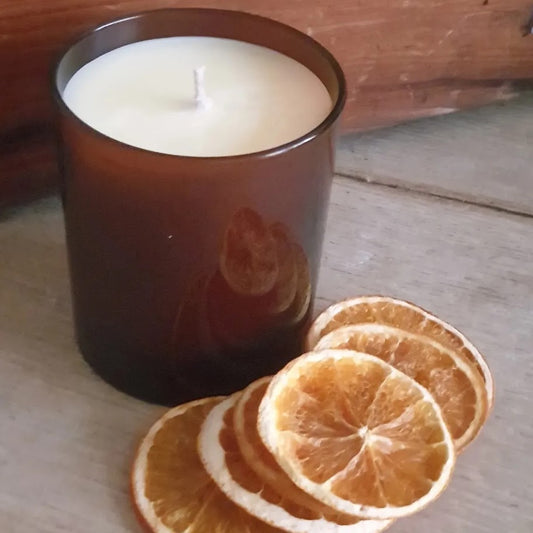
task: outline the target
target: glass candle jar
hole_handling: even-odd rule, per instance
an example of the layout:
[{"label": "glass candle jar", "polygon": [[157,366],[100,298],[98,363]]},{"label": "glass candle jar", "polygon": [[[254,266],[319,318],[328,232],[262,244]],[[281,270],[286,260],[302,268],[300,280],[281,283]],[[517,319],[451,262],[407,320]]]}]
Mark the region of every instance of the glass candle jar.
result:
[{"label": "glass candle jar", "polygon": [[[256,378],[271,374],[299,353],[312,310],[334,164],[335,129],[345,100],[345,82],[341,68],[329,52],[309,37],[279,22],[239,12],[207,9],[168,9],[141,13],[99,27],[82,36],[58,61],[53,81],[61,138],[62,191],[77,343],[84,358],[99,375],[119,389],[146,400],[170,405],[207,395],[228,394],[243,387]],[[76,72],[97,57],[130,43],[175,36],[202,36],[232,39],[266,47],[288,56],[308,68],[322,81],[332,100],[331,111],[321,123],[298,138],[267,150],[230,156],[184,156],[161,153],[125,144],[96,130],[80,119],[63,100],[66,85]]]}]

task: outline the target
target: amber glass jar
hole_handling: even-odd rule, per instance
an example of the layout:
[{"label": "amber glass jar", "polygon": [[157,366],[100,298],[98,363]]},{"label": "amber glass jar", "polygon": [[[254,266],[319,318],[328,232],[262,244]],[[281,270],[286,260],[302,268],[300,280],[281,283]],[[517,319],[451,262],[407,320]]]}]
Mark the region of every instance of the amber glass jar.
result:
[{"label": "amber glass jar", "polygon": [[[202,396],[231,393],[258,377],[274,372],[298,353],[312,310],[333,170],[335,128],[345,100],[345,81],[340,67],[328,51],[306,35],[272,20],[238,12],[204,9],[170,9],[142,13],[101,26],[80,38],[61,58],[53,75],[61,137],[63,198],[77,341],[84,358],[99,375],[122,391],[153,402],[172,404]],[[283,146],[257,153],[226,157],[187,157],[167,155],[132,147],[101,134],[77,118],[63,102],[62,93],[71,76],[86,63],[117,47],[141,40],[184,35],[223,37],[254,43],[282,52],[308,67],[323,81],[334,103],[329,116],[311,132]]]}]

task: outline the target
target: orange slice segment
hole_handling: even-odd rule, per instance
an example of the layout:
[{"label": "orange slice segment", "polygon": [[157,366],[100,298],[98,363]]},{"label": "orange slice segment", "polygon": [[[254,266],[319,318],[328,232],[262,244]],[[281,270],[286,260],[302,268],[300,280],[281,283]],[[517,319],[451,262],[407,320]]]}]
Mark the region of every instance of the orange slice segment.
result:
[{"label": "orange slice segment", "polygon": [[299,506],[290,500],[282,493],[265,484],[247,465],[240,452],[235,436],[233,425],[234,415],[233,411],[238,395],[234,395],[215,407],[208,416],[201,431],[198,442],[199,451],[204,467],[220,488],[233,502],[258,518],[272,525],[288,532],[299,533],[378,533],[390,525],[390,521],[359,521],[353,518],[349,524],[341,524],[328,521],[313,509]]},{"label": "orange slice segment", "polygon": [[348,349],[373,355],[385,361],[414,379],[431,393],[441,408],[443,416],[454,439],[457,450],[461,450],[477,436],[484,423],[487,407],[486,391],[481,377],[472,364],[453,351],[448,349],[426,337],[409,333],[399,329],[379,324],[360,324],[336,329],[318,341],[315,350],[332,349]]},{"label": "orange slice segment", "polygon": [[200,428],[206,416],[213,407],[222,401],[222,398],[209,398],[182,405],[171,410],[155,423],[141,443],[134,461],[132,472],[132,497],[138,516],[147,528],[156,533],[230,533],[250,531],[257,533],[282,533],[279,529],[274,528],[256,519],[231,502],[218,488],[205,471],[198,456],[196,444]]},{"label": "orange slice segment", "polygon": [[391,519],[414,513],[436,499],[448,484],[455,464],[454,444],[438,405],[429,392],[414,380],[378,358],[349,350],[327,350],[306,354],[295,360],[273,378],[260,405],[258,427],[261,438],[278,463],[296,485],[317,499],[342,512],[370,519]]},{"label": "orange slice segment", "polygon": [[487,417],[494,401],[494,387],[492,375],[486,361],[476,347],[458,330],[429,312],[411,303],[394,298],[379,296],[364,296],[343,301],[331,306],[318,316],[310,328],[306,340],[306,350],[313,350],[319,339],[334,330],[344,326],[362,323],[376,323],[395,327],[413,333],[428,337],[445,347],[456,352],[474,365],[484,381],[487,395]]}]

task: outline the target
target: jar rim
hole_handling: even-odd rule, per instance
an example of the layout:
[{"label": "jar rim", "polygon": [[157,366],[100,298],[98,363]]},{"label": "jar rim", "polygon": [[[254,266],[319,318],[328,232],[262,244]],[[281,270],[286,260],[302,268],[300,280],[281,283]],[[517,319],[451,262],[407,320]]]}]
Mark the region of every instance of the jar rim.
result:
[{"label": "jar rim", "polygon": [[[205,8],[166,8],[144,11],[121,17],[98,25],[78,35],[63,49],[54,63],[51,74],[52,95],[59,112],[73,119],[95,135],[117,144],[124,148],[158,157],[188,160],[209,160],[210,162],[221,161],[227,162],[252,157],[261,159],[279,155],[308,143],[333,126],[342,113],[346,99],[346,80],[341,66],[331,52],[310,36],[288,25],[266,17],[240,11]],[[308,132],[284,144],[256,152],[225,156],[195,156],[177,155],[159,152],[131,145],[109,136],[92,127],[76,115],[63,99],[61,86],[61,71],[68,56],[76,47],[105,31],[122,24],[133,24],[158,17],[173,17],[181,15],[203,17],[231,18],[241,22],[254,22],[297,39],[327,63],[335,81],[337,93],[330,111],[323,121]],[[187,33],[179,33],[174,36],[210,36],[209,34]],[[106,50],[110,51],[124,45],[147,40],[140,38]],[[265,43],[260,45],[277,50]],[[90,61],[106,52],[93,56]],[[226,37],[244,41],[238,37]],[[78,67],[71,76],[82,67]],[[171,35],[161,35],[166,38]],[[324,80],[317,75],[325,85]]]}]

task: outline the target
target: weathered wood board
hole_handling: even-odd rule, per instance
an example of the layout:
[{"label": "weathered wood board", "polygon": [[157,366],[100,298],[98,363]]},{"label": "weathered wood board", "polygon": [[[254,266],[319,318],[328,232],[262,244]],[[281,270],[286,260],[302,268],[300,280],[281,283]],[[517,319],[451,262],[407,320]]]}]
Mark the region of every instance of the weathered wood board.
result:
[{"label": "weathered wood board", "polygon": [[[531,502],[533,498],[533,413],[530,405],[533,394],[533,306],[533,218],[376,185],[339,177],[334,186],[319,289],[318,308],[350,295],[380,293],[406,298],[425,306],[459,327],[485,353],[496,379],[496,407],[480,438],[460,457],[455,477],[443,498],[420,514],[394,523],[390,533],[497,533],[501,532],[530,533],[533,529]],[[141,532],[129,502],[129,468],[138,439],[163,410],[118,393],[90,372],[77,352],[73,339],[62,218],[59,201],[54,198],[5,213],[0,229],[0,417],[0,530],[12,533],[59,533],[63,531],[121,533]]]},{"label": "weathered wood board", "polygon": [[341,139],[337,156],[337,169],[339,173],[365,181],[421,191],[431,194],[492,206],[511,211],[533,215],[533,93],[529,93],[511,102],[493,105],[457,114],[417,121],[392,128],[358,134],[348,135]]}]

